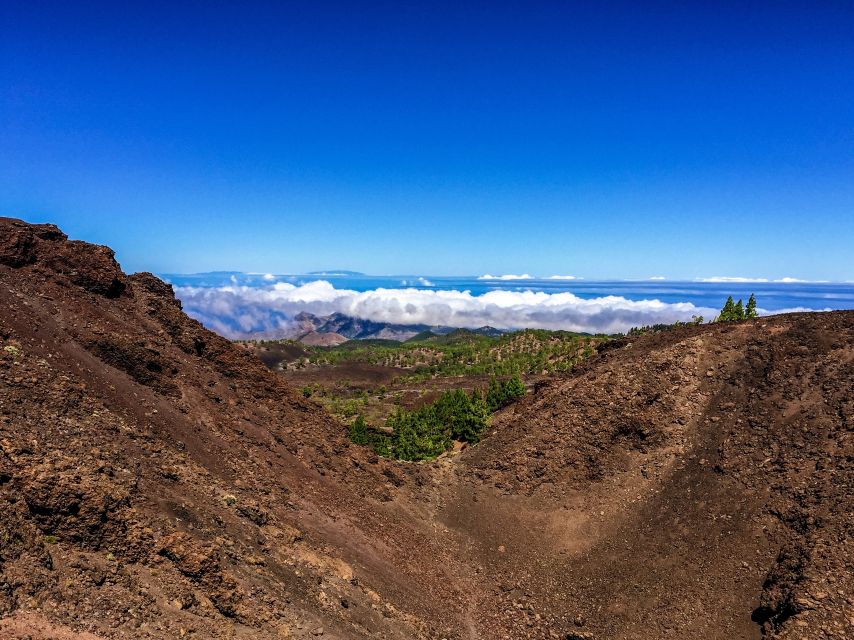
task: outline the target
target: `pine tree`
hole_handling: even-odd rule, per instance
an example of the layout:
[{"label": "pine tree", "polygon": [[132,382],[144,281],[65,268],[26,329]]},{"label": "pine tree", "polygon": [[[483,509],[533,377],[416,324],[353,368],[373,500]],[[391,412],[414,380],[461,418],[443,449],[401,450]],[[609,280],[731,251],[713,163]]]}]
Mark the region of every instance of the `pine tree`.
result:
[{"label": "pine tree", "polygon": [[748,301],[745,311],[745,318],[754,318],[758,317],[757,306],[755,296],[752,292]]},{"label": "pine tree", "polygon": [[493,376],[490,381],[489,387],[486,396],[486,401],[490,412],[495,412],[503,406],[505,398],[504,397],[504,389],[495,376]]},{"label": "pine tree", "polygon": [[718,321],[723,322],[734,320],[735,309],[735,305],[732,296],[728,296],[727,300],[718,317]]},{"label": "pine tree", "polygon": [[413,418],[411,414],[402,410],[400,410],[388,419],[393,425],[393,440],[395,456],[399,459],[406,460],[419,460],[419,450],[418,435],[415,427]]},{"label": "pine tree", "polygon": [[393,457],[392,446],[392,439],[387,434],[374,430],[368,431],[369,444],[378,455],[385,457]]},{"label": "pine tree", "polygon": [[733,314],[733,320],[742,320],[745,318],[745,314],[744,307],[742,299],[739,299],[735,306]]},{"label": "pine tree", "polygon": [[467,396],[467,401],[462,413],[458,418],[457,423],[457,439],[473,444],[479,441],[484,431],[488,425],[489,417],[489,409],[485,400],[479,390],[475,389],[470,396]]},{"label": "pine tree", "polygon": [[526,391],[525,386],[517,372],[511,379],[507,381],[506,388],[506,395],[507,399],[514,400],[523,396],[524,396]]},{"label": "pine tree", "polygon": [[356,419],[349,428],[348,433],[351,441],[355,444],[364,445],[369,443],[369,437],[367,424],[362,415],[361,414],[356,417]]},{"label": "pine tree", "polygon": [[[490,412],[494,412],[505,406],[511,402],[525,394],[525,386],[519,374],[515,373],[511,378],[504,381],[498,381],[494,376],[491,380],[486,396],[486,403]],[[547,366],[544,360],[542,363],[537,364],[535,368],[543,368]]]}]

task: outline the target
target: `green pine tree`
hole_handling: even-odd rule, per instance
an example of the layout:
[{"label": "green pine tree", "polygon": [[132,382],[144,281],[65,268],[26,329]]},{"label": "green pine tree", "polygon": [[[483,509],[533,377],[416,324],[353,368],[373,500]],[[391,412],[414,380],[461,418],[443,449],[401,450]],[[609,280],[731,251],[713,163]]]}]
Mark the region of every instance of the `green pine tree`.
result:
[{"label": "green pine tree", "polygon": [[[519,374],[515,373],[511,378],[503,381],[498,381],[494,376],[491,380],[486,396],[486,403],[490,412],[494,412],[525,394],[525,386]],[[542,369],[547,367],[547,363],[543,361],[535,365],[535,369]]]},{"label": "green pine tree", "polygon": [[733,314],[733,320],[742,320],[745,318],[745,314],[744,307],[742,299],[739,299],[735,306]]},{"label": "green pine tree", "polygon": [[727,300],[718,317],[718,321],[722,322],[726,322],[734,320],[735,308],[735,304],[731,295],[727,299]]},{"label": "green pine tree", "polygon": [[490,411],[491,412],[495,412],[503,406],[505,399],[503,386],[494,375],[490,381],[486,396],[486,402]]},{"label": "green pine tree", "polygon": [[392,444],[392,439],[387,434],[374,430],[369,430],[368,434],[369,440],[369,444],[378,455],[385,457],[393,457]]},{"label": "green pine tree", "polygon": [[754,318],[758,317],[757,306],[755,295],[752,293],[749,298],[745,311],[745,318]]},{"label": "green pine tree", "polygon": [[350,439],[354,444],[365,445],[369,443],[369,436],[367,424],[362,415],[359,414],[349,428],[348,432]]},{"label": "green pine tree", "polygon": [[420,451],[418,435],[415,425],[415,421],[410,413],[401,410],[390,418],[393,424],[393,441],[395,457],[404,460],[416,460],[420,459],[419,453]]},{"label": "green pine tree", "polygon": [[487,404],[479,390],[475,389],[470,396],[466,397],[467,401],[461,408],[461,413],[456,417],[454,438],[473,444],[480,440],[484,431],[488,425],[490,412]]},{"label": "green pine tree", "polygon": [[506,384],[506,397],[511,400],[514,400],[524,396],[526,391],[525,386],[519,374],[517,372]]}]

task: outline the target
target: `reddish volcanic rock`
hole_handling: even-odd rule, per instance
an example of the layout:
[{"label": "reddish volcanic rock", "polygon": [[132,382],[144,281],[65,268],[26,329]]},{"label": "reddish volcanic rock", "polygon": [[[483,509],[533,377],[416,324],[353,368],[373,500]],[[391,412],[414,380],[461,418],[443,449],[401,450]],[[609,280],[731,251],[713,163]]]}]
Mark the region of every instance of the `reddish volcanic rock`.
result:
[{"label": "reddish volcanic rock", "polygon": [[0,263],[16,268],[32,264],[53,276],[57,276],[85,289],[107,297],[116,297],[126,289],[127,281],[110,248],[78,241],[71,241],[53,224],[31,225],[12,218],[0,218]]}]

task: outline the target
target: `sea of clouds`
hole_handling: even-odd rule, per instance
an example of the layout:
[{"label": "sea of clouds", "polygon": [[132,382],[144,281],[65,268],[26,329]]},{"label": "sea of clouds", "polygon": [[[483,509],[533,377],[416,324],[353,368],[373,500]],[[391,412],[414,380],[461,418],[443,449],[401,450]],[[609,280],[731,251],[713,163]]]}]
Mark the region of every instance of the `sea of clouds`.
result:
[{"label": "sea of clouds", "polygon": [[335,288],[329,281],[319,280],[298,285],[282,282],[261,286],[230,285],[217,287],[178,286],[176,292],[187,312],[211,329],[229,338],[283,336],[291,328],[294,316],[302,311],[322,316],[337,312],[362,319],[399,324],[419,324],[474,328],[487,325],[502,329],[537,328],[596,333],[624,332],[635,326],[690,320],[694,315],[703,315],[708,321],[717,311],[687,302],[667,303],[656,300],[632,300],[612,295],[594,298],[582,298],[568,292],[554,293],[496,290],[474,296],[470,291],[408,288],[381,288],[365,291]]}]

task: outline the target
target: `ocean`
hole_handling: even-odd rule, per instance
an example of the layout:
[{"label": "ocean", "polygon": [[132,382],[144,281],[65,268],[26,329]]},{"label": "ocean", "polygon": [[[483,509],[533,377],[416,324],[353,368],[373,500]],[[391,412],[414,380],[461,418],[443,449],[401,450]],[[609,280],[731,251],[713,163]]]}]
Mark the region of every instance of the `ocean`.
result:
[{"label": "ocean", "polygon": [[720,309],[729,294],[746,302],[751,293],[755,294],[761,308],[769,312],[776,312],[799,309],[806,310],[827,310],[854,309],[854,282],[848,283],[751,281],[747,282],[640,280],[601,280],[532,278],[505,280],[465,276],[446,277],[409,275],[387,276],[316,274],[298,274],[270,275],[226,272],[187,275],[167,274],[162,277],[177,287],[198,287],[215,288],[232,286],[265,287],[277,281],[300,286],[310,282],[327,281],[335,288],[363,292],[379,289],[413,288],[423,290],[468,291],[476,297],[491,291],[531,291],[551,294],[568,292],[585,299],[615,296],[635,301],[656,300],[667,303],[689,302],[698,307]]}]

